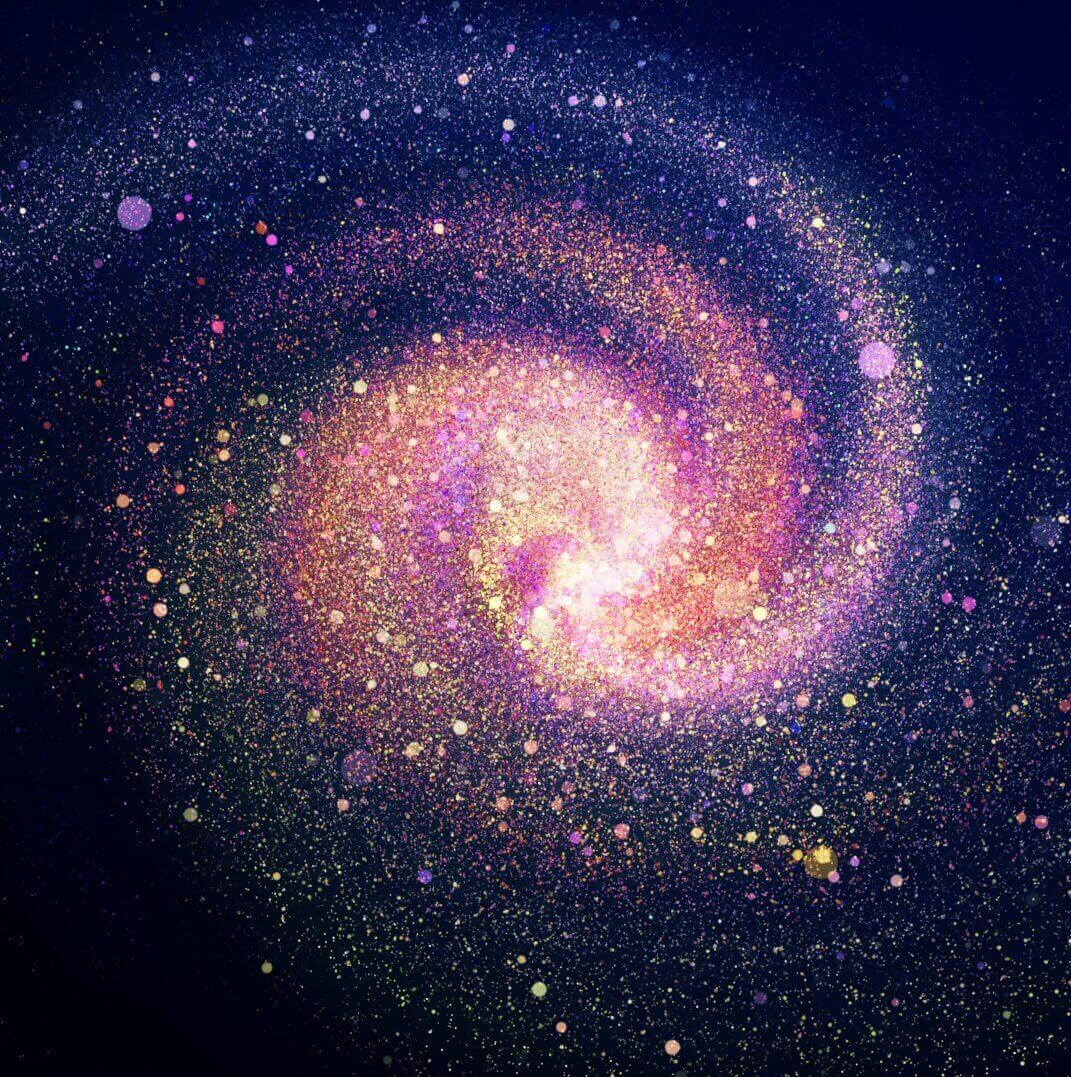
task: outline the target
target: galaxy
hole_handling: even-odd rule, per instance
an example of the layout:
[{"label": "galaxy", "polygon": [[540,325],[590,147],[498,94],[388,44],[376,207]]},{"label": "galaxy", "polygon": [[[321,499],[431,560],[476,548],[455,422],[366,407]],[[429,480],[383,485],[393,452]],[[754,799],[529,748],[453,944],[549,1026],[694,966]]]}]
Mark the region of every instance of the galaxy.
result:
[{"label": "galaxy", "polygon": [[[151,1056],[162,1072],[505,1073],[1065,1073],[1071,1012],[1068,813],[1071,630],[1066,613],[1069,448],[1066,118],[1071,95],[1042,78],[1003,95],[1003,74],[861,14],[544,7],[445,0],[425,6],[279,5],[104,12],[54,45],[31,15],[0,106],[0,246],[4,330],[3,806],[12,875],[0,914],[18,1005],[0,1011],[0,1044],[13,1072],[138,1072]],[[1006,54],[1027,68],[1032,54],[1013,33]]]}]

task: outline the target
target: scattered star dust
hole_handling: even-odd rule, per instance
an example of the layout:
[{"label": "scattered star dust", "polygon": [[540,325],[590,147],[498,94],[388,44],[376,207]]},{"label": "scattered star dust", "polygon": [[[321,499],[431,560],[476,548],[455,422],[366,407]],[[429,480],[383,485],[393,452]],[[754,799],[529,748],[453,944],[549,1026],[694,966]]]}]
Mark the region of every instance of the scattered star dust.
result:
[{"label": "scattered star dust", "polygon": [[[1056,558],[1066,558],[1067,478],[1052,452],[1008,464],[1009,409],[993,384],[995,324],[956,245],[955,214],[796,124],[761,83],[679,47],[659,52],[632,21],[536,21],[438,2],[422,11],[205,28],[199,54],[159,48],[84,89],[51,130],[33,119],[5,134],[0,239],[10,314],[5,351],[27,388],[17,420],[48,467],[86,475],[79,496],[35,516],[27,482],[15,527],[86,640],[77,660],[101,696],[86,722],[116,745],[184,885],[229,912],[261,989],[310,1009],[338,1052],[401,1072],[849,1072],[945,1065],[989,1043],[1007,1065],[1043,1062],[1061,1048],[1048,1023],[1068,1016],[1066,752],[1071,694]],[[53,530],[68,531],[84,569],[59,570]]]}]

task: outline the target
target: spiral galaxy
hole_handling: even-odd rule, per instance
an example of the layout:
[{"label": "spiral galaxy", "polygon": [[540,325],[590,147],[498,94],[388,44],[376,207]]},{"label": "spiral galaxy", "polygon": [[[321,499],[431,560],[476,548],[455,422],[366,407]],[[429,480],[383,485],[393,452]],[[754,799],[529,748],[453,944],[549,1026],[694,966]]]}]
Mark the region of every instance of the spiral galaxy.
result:
[{"label": "spiral galaxy", "polygon": [[[310,1008],[337,1051],[410,1072],[655,1072],[677,1066],[846,1072],[953,1055],[986,1028],[1014,1038],[1008,1058],[1038,1058],[1039,992],[1067,990],[1055,966],[1004,967],[995,925],[1010,914],[993,862],[1033,864],[1035,893],[1055,885],[1056,729],[1017,745],[1012,710],[1054,714],[1067,682],[1042,671],[1028,697],[1002,692],[999,659],[980,643],[1025,631],[1014,571],[996,566],[994,530],[965,505],[987,480],[978,452],[997,408],[973,398],[953,359],[985,336],[943,239],[909,241],[873,172],[824,149],[738,73],[718,70],[684,48],[653,51],[634,25],[561,21],[549,27],[452,3],[422,15],[285,17],[130,65],[78,102],[54,133],[19,131],[17,168],[5,174],[4,268],[24,307],[15,347],[28,366],[64,339],[96,437],[71,432],[66,451],[91,454],[93,497],[78,510],[93,562],[66,599],[86,626],[85,656],[157,836],[236,925],[277,1006]],[[1035,497],[1032,556],[1055,551],[1065,518]]]}]

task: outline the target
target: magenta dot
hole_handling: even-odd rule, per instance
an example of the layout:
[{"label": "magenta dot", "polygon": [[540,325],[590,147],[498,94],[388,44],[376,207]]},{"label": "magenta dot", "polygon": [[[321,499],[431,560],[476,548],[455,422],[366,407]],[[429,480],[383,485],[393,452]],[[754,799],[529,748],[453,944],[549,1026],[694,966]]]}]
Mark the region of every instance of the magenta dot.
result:
[{"label": "magenta dot", "polygon": [[146,227],[150,222],[152,215],[152,207],[148,202],[137,196],[130,196],[122,199],[117,209],[117,216],[120,224],[125,230],[138,231]]},{"label": "magenta dot", "polygon": [[347,754],[342,761],[342,775],[345,781],[354,786],[365,786],[372,782],[376,774],[376,765],[374,757],[368,752],[362,749],[355,749]]},{"label": "magenta dot", "polygon": [[880,341],[874,341],[865,345],[860,352],[858,358],[858,363],[861,370],[866,377],[873,380],[880,380],[891,374],[895,367],[896,361],[896,355],[892,348]]}]

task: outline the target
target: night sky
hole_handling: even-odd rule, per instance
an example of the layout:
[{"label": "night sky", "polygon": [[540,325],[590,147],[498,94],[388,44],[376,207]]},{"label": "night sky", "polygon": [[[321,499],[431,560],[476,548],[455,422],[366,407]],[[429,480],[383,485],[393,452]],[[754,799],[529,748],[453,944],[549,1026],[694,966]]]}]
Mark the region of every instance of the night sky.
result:
[{"label": "night sky", "polygon": [[0,54],[1,421],[0,790],[5,851],[0,872],[0,1068],[4,1072],[665,1073],[1067,1072],[1071,1010],[1069,494],[1069,84],[1057,14],[1033,3],[991,17],[968,5],[450,4],[6,4]]}]

